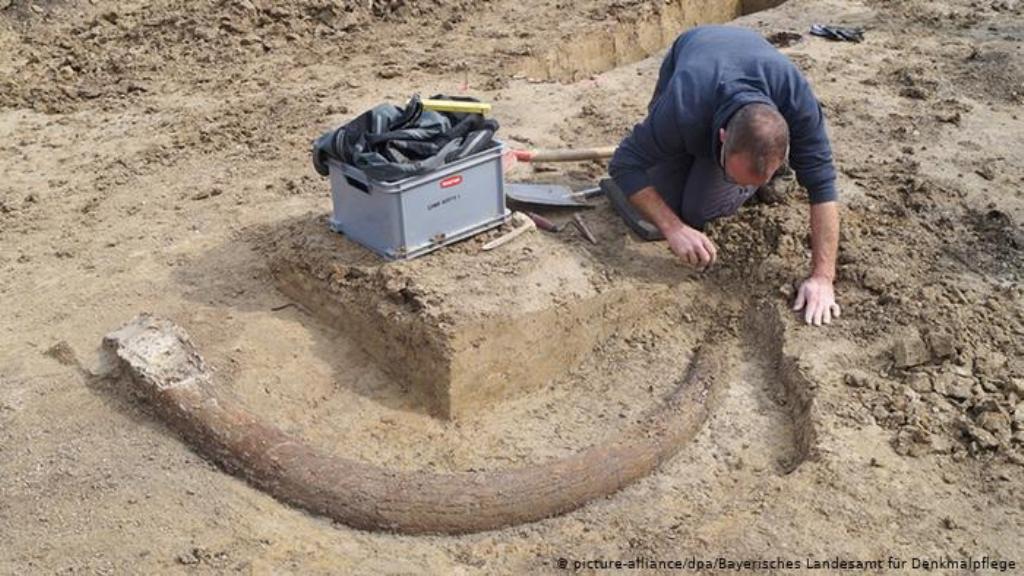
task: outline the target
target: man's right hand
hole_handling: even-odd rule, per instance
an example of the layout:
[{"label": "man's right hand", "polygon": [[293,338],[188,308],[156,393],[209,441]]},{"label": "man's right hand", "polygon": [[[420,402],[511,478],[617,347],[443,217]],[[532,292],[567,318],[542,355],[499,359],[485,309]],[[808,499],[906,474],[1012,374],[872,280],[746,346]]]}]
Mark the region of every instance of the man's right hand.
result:
[{"label": "man's right hand", "polygon": [[717,258],[717,249],[713,242],[701,232],[685,224],[667,205],[653,186],[647,186],[630,197],[630,202],[650,221],[662,232],[668,242],[672,252],[685,263],[702,270],[712,265]]},{"label": "man's right hand", "polygon": [[708,268],[714,263],[717,257],[717,249],[713,242],[703,233],[685,224],[681,223],[674,227],[665,234],[666,238],[673,253],[686,263],[701,270]]}]

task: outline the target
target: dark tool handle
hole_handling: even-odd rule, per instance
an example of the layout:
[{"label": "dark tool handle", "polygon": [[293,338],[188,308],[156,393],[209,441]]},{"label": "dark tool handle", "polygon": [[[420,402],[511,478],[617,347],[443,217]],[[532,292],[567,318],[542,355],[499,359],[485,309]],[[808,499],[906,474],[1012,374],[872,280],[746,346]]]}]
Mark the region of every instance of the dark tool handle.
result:
[{"label": "dark tool handle", "polygon": [[525,212],[526,215],[536,224],[539,229],[550,232],[558,232],[560,228],[548,219],[538,214],[531,212]]},{"label": "dark tool handle", "polygon": [[600,186],[589,188],[571,193],[573,197],[577,197],[587,199],[602,195],[604,194],[604,190]]}]

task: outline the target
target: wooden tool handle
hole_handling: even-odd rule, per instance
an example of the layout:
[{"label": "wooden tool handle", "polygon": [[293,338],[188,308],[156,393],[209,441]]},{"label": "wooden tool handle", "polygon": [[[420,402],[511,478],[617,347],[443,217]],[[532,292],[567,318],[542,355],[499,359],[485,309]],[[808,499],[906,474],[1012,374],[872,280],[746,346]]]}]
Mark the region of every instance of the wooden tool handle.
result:
[{"label": "wooden tool handle", "polygon": [[560,162],[594,160],[608,158],[614,154],[615,146],[569,149],[514,150],[514,154],[517,160],[525,162]]},{"label": "wooden tool handle", "polygon": [[519,220],[521,223],[515,228],[509,232],[481,246],[483,251],[488,251],[508,243],[527,231],[536,229],[536,225],[533,220],[528,217],[517,212],[512,216],[513,220]]}]

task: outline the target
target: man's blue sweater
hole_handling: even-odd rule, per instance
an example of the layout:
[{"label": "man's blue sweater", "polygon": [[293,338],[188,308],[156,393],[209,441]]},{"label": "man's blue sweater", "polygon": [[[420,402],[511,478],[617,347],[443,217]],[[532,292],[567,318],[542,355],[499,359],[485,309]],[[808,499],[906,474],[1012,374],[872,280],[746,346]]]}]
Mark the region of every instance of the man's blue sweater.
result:
[{"label": "man's blue sweater", "polygon": [[664,61],[647,117],[620,143],[608,170],[625,194],[631,195],[651,184],[646,169],[685,155],[718,159],[720,151],[719,131],[739,108],[750,103],[774,104],[788,123],[791,139],[789,162],[800,184],[808,190],[811,204],[836,200],[835,171],[823,113],[807,81],[792,62],[754,31],[738,27],[704,26],[689,30],[677,39]]}]

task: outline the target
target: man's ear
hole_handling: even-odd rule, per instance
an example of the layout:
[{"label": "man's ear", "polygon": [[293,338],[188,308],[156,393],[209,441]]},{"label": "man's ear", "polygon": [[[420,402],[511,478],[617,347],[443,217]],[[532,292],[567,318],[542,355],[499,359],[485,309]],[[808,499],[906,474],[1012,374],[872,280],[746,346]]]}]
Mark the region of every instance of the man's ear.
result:
[{"label": "man's ear", "polygon": [[726,139],[726,132],[724,128],[720,128],[719,133],[720,139],[720,143],[724,143]]}]

